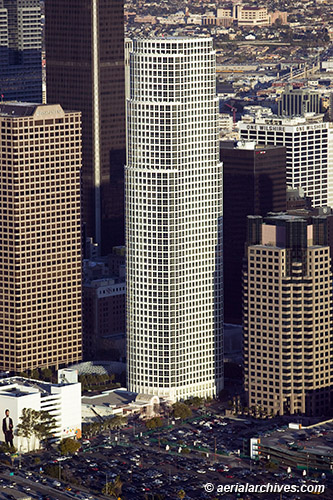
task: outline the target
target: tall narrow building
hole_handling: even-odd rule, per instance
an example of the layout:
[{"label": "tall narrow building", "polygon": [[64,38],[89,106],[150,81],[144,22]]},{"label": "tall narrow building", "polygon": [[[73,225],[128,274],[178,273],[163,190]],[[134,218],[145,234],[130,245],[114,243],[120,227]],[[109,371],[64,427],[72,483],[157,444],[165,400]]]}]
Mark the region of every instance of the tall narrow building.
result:
[{"label": "tall narrow building", "polygon": [[224,268],[224,319],[226,323],[242,324],[242,264],[243,263],[247,229],[247,216],[251,214],[264,216],[271,211],[278,212],[286,210],[286,152],[285,147],[261,146],[252,141],[240,141],[236,144],[229,142],[220,142],[220,157],[223,164],[223,171],[224,205],[223,216],[224,250],[223,254]]},{"label": "tall narrow building", "polygon": [[64,109],[76,109],[82,112],[82,214],[86,237],[91,237],[100,244],[103,253],[111,252],[113,245],[124,245],[124,175],[125,153],[125,89],[123,0],[45,0],[45,28],[47,87],[47,103],[60,103]]},{"label": "tall narrow building", "polygon": [[131,391],[157,395],[174,401],[192,396],[213,396],[223,388],[222,327],[223,318],[222,299],[222,165],[219,161],[218,114],[215,84],[215,55],[211,38],[159,38],[134,41],[133,51],[130,56],[130,97],[127,102],[128,122],[127,164],[125,169],[126,191],[127,331],[128,357],[128,387]]},{"label": "tall narrow building", "polygon": [[332,399],[331,363],[332,355],[332,284],[331,261],[326,218],[316,217],[312,219],[281,214],[265,218],[249,216],[246,266],[244,272],[243,304],[244,362],[245,386],[249,407],[260,409],[268,414],[283,415],[295,414],[318,415],[328,415],[331,409]]},{"label": "tall narrow building", "polygon": [[26,103],[0,104],[0,241],[0,369],[18,372],[38,367],[59,366],[78,361],[81,357],[81,230],[80,207],[81,131],[80,112],[64,112],[60,105],[37,105]]},{"label": "tall narrow building", "polygon": [[0,0],[0,97],[2,101],[10,101],[14,100],[28,102],[42,102],[42,65],[41,52],[42,44],[41,21],[41,13],[40,0]]}]

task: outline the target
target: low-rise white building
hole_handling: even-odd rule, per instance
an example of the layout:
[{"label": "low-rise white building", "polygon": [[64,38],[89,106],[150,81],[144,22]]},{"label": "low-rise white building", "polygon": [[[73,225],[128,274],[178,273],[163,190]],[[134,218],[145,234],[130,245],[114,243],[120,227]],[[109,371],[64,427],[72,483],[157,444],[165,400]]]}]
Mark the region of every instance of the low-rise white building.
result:
[{"label": "low-rise white building", "polygon": [[[33,436],[29,439],[21,437],[17,435],[17,425],[19,424],[23,409],[32,409],[38,411],[45,410],[55,419],[56,423],[53,433],[54,438],[59,440],[66,437],[81,437],[81,385],[78,381],[78,375],[72,370],[66,369],[58,371],[58,384],[54,384],[21,377],[12,377],[0,380],[0,417],[5,418],[5,411],[7,408],[13,421],[14,431],[14,436],[13,443],[19,452],[23,452],[38,448],[39,443]],[[1,429],[2,436],[1,438],[4,442],[4,436]]]},{"label": "low-rise white building", "polygon": [[83,422],[87,423],[96,421],[113,416],[128,416],[138,414],[142,417],[152,417],[159,412],[160,399],[157,395],[139,394],[128,391],[124,388],[120,388],[100,392],[101,393],[90,396],[88,395],[82,396],[82,412]]}]

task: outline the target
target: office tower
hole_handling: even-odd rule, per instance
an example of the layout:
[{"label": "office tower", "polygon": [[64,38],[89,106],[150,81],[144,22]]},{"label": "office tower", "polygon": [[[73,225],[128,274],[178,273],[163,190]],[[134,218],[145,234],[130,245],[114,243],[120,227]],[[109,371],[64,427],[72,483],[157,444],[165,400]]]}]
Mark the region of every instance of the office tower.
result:
[{"label": "office tower", "polygon": [[47,103],[60,103],[64,109],[77,109],[82,111],[82,215],[86,237],[93,237],[95,242],[101,245],[102,253],[111,252],[113,245],[124,245],[124,175],[125,153],[125,89],[123,0],[47,0],[45,6],[46,25],[45,32],[47,71]]},{"label": "office tower", "polygon": [[258,118],[248,117],[239,122],[240,138],[246,140],[253,140],[260,144],[277,145],[286,145],[287,169],[287,184],[293,188],[303,187],[305,195],[311,198],[314,207],[327,206],[333,206],[333,173],[332,169],[333,139],[333,125],[328,122],[323,122],[323,115],[308,115],[304,117],[290,118]]},{"label": "office tower", "polygon": [[60,105],[37,105],[26,103],[0,104],[0,130],[1,134],[0,157],[1,179],[0,220],[0,236],[1,242],[0,257],[0,369],[17,372],[38,367],[59,366],[80,360],[81,354],[81,231],[80,208],[81,134],[80,112],[64,112]]},{"label": "office tower", "polygon": [[333,92],[330,92],[329,97],[329,120],[332,121],[333,121]]},{"label": "office tower", "polygon": [[268,414],[294,414],[323,415],[329,413],[331,393],[332,321],[332,281],[330,251],[327,241],[324,219],[313,218],[312,222],[295,216],[279,215],[264,220],[260,217],[249,217],[248,234],[248,248],[246,254],[247,265],[244,274],[244,292],[243,315],[245,389],[249,407],[260,408]]},{"label": "office tower", "polygon": [[42,40],[41,29],[41,12],[39,0],[0,0],[0,95],[1,99],[6,101],[15,100],[29,102],[42,102],[42,72],[41,49]]},{"label": "office tower", "polygon": [[293,188],[288,185],[287,189],[286,210],[300,210],[302,209],[307,210],[311,210],[312,206],[311,198],[305,196],[303,188]]},{"label": "office tower", "polygon": [[218,135],[218,113],[215,86],[215,55],[210,38],[161,38],[135,41],[130,63],[131,94],[127,103],[128,123],[127,164],[125,170],[126,198],[126,221],[128,389],[140,393],[153,394],[173,400],[195,396],[213,396],[223,388],[222,331],[222,258],[221,252],[222,184],[222,166],[219,162]]},{"label": "office tower", "polygon": [[83,345],[84,359],[89,360],[113,359],[118,361],[120,357],[125,358],[125,345],[126,341],[125,336],[125,297],[126,291],[125,280],[118,277],[97,279],[84,283],[83,288],[83,324],[84,328],[83,341]]},{"label": "office tower", "polygon": [[306,113],[321,113],[321,98],[318,92],[314,90],[301,88],[293,88],[292,85],[288,85],[284,90],[278,101],[278,116],[287,116],[291,117],[296,116],[302,116]]},{"label": "office tower", "polygon": [[126,101],[130,96],[130,54],[133,49],[133,43],[131,39],[127,38],[125,38],[124,54],[125,60],[125,95]]},{"label": "office tower", "polygon": [[224,249],[223,253],[224,271],[224,322],[242,324],[242,265],[244,257],[244,251],[246,240],[247,216],[251,214],[263,216],[272,211],[277,212],[286,210],[286,154],[285,147],[265,146],[258,146],[253,142],[224,142],[220,142],[220,158],[223,163],[223,174],[224,202],[223,219]]},{"label": "office tower", "polygon": [[125,247],[115,247],[112,253],[105,257],[101,257],[84,261],[83,306],[83,335],[82,342],[84,359],[89,360],[114,359],[112,360],[126,359],[126,346],[125,323],[126,316],[125,307],[126,298],[125,269]]}]

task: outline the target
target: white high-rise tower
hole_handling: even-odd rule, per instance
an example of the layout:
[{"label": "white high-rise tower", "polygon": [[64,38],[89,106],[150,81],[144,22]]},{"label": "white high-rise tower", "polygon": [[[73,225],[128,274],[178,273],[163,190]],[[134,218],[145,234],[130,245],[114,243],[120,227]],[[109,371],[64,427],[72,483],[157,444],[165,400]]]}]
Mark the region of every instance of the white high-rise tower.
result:
[{"label": "white high-rise tower", "polygon": [[218,127],[218,114],[215,84],[215,55],[210,38],[161,38],[135,41],[130,58],[130,97],[127,102],[126,227],[127,267],[127,331],[128,353],[128,387],[131,391],[157,395],[174,401],[192,396],[214,396],[223,386],[222,330],[223,326],[222,295],[222,243],[221,239],[222,211],[222,166],[219,160]]}]

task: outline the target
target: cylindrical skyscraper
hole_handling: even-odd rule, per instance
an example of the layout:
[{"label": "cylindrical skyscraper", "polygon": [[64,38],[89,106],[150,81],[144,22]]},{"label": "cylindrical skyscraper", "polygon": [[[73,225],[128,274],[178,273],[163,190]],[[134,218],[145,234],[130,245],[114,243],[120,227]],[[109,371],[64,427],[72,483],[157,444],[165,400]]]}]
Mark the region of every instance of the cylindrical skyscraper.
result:
[{"label": "cylindrical skyscraper", "polygon": [[218,127],[218,113],[215,86],[215,55],[210,38],[161,38],[134,41],[130,62],[130,97],[127,102],[127,120],[126,213],[128,389],[140,393],[155,394],[173,401],[192,396],[214,396],[223,386],[222,330],[223,326],[222,281],[222,166],[219,160]]}]

